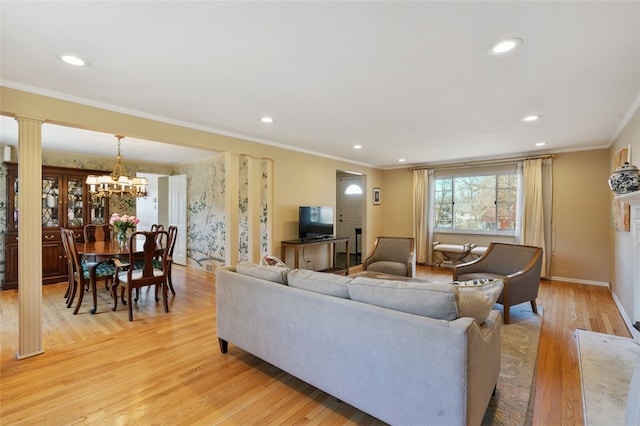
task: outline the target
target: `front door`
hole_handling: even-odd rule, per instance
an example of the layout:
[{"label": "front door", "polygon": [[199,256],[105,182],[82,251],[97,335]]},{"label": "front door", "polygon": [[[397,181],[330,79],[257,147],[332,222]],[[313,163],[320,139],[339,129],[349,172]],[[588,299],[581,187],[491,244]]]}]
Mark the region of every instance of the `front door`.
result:
[{"label": "front door", "polygon": [[[361,238],[362,224],[362,205],[363,199],[362,176],[353,176],[338,177],[338,198],[337,235],[343,237],[349,237],[349,246],[351,254],[362,254]],[[357,256],[359,264],[361,256]],[[355,230],[359,230],[358,234]]]}]

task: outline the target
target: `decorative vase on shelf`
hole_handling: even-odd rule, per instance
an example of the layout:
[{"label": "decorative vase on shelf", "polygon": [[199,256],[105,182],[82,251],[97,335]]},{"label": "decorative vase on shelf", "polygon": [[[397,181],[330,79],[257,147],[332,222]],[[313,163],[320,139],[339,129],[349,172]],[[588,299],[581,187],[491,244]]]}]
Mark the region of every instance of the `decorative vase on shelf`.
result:
[{"label": "decorative vase on shelf", "polygon": [[625,162],[622,166],[618,167],[610,177],[609,182],[610,189],[617,195],[626,194],[640,190],[640,172],[636,166],[629,164],[629,162]]}]

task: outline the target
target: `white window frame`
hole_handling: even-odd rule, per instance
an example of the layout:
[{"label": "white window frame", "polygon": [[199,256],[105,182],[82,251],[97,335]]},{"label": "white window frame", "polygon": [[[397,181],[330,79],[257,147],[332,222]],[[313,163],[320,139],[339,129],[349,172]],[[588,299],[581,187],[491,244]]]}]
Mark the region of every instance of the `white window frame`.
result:
[{"label": "white window frame", "polygon": [[[435,170],[434,177],[434,182],[430,196],[430,206],[431,228],[434,233],[443,234],[465,234],[495,236],[506,236],[517,237],[522,218],[520,205],[522,189],[522,182],[520,169],[516,163],[495,166],[466,168],[462,169],[453,169]],[[479,230],[448,228],[444,228],[436,227],[436,217],[435,182],[439,179],[445,179],[461,177],[478,176],[498,175],[501,174],[515,174],[518,178],[517,183],[516,206],[516,218],[515,229],[509,230]],[[453,196],[455,199],[455,192]]]}]

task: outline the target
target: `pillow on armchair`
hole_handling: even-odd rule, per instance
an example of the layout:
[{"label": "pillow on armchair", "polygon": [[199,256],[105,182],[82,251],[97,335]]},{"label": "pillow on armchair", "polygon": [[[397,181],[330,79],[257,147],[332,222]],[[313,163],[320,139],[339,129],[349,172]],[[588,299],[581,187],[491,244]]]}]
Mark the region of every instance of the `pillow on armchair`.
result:
[{"label": "pillow on armchair", "polygon": [[490,278],[458,282],[451,283],[458,289],[458,304],[460,315],[462,316],[475,318],[480,324],[483,324],[499,298],[504,285],[502,281]]}]

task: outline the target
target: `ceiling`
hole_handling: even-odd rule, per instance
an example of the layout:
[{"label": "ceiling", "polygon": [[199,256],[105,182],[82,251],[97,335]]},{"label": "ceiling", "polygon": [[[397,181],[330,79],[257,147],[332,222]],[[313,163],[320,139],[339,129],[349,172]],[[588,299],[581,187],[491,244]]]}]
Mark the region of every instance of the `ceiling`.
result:
[{"label": "ceiling", "polygon": [[[399,158],[406,158],[405,166],[608,147],[640,104],[640,1],[403,2],[399,1],[357,2],[214,2],[0,1],[1,85],[198,128],[383,168],[397,167]],[[508,36],[523,39],[522,45],[509,55],[495,56],[486,53],[491,44]],[[61,54],[75,54],[91,62],[89,67],[73,67],[58,60]],[[76,143],[87,145],[81,138],[64,140],[66,149],[76,149]],[[526,123],[519,120],[528,114],[542,115],[539,121]],[[116,140],[108,134],[107,153],[113,154]],[[123,140],[123,156],[130,156],[133,144]],[[259,121],[266,114],[276,119],[271,125]]]},{"label": "ceiling", "polygon": [[[43,149],[51,151],[69,152],[106,157],[111,157],[115,160],[117,152],[117,139],[114,135],[45,123],[42,128]],[[158,164],[171,165],[187,163],[215,156],[216,152],[128,137],[121,139],[121,153],[124,160],[136,160],[149,162],[149,152],[153,152],[153,163]],[[7,116],[0,116],[0,140],[3,145],[17,146],[18,138],[18,124],[15,119]]]}]

